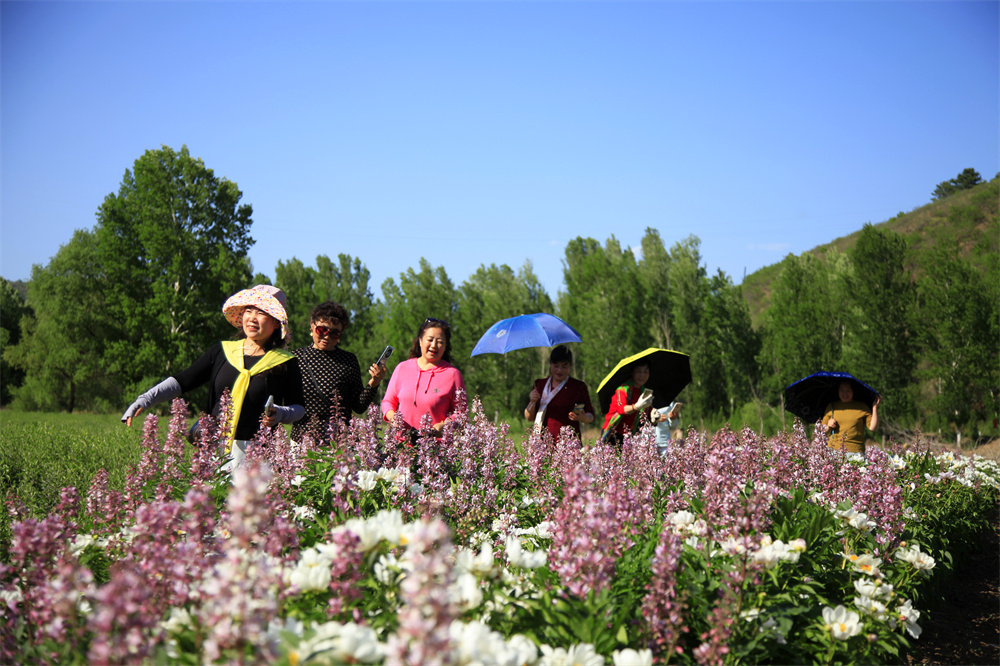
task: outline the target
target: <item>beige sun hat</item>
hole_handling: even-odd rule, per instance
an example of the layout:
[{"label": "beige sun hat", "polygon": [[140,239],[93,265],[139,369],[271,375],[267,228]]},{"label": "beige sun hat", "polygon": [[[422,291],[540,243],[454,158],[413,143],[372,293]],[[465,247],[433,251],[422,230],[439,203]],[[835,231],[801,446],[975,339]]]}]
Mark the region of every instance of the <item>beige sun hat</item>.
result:
[{"label": "beige sun hat", "polygon": [[286,310],[286,297],[282,290],[270,285],[257,285],[251,288],[240,291],[227,299],[222,309],[227,320],[236,328],[242,328],[242,322],[243,310],[248,306],[253,306],[273,317],[281,323],[282,339],[287,342],[290,334],[289,322]]}]

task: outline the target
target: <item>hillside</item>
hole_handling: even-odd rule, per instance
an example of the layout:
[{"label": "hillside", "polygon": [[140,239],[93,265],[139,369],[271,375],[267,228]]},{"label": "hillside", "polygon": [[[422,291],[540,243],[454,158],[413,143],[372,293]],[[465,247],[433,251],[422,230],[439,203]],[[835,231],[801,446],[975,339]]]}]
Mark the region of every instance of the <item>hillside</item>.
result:
[{"label": "hillside", "polygon": [[[915,277],[921,273],[921,261],[928,251],[947,238],[956,240],[964,257],[985,268],[988,262],[996,262],[1000,256],[1000,178],[995,178],[991,181],[982,183],[970,189],[961,191],[944,199],[933,201],[908,213],[900,213],[891,219],[875,224],[876,227],[893,231],[905,237],[908,244],[907,262]],[[780,262],[765,267],[747,276],[742,283],[743,296],[748,303],[754,328],[759,326],[763,315],[770,303],[770,285],[780,270]],[[853,249],[861,230],[812,249],[809,253],[823,259],[830,250],[849,253]]]}]

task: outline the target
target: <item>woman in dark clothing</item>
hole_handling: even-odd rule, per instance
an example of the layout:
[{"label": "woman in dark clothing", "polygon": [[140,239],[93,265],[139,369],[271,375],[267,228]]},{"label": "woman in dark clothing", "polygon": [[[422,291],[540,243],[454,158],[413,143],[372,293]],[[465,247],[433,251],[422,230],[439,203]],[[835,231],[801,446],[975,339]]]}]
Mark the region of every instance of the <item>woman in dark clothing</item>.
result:
[{"label": "woman in dark clothing", "polygon": [[274,411],[264,416],[265,426],[295,422],[304,414],[300,373],[297,361],[292,353],[284,349],[289,333],[284,293],[271,285],[259,285],[240,292],[229,298],[222,308],[228,321],[243,332],[241,339],[216,343],[188,368],[167,379],[140,396],[124,413],[122,421],[129,425],[145,408],[174,398],[201,385],[209,384],[208,411],[218,417],[220,398],[227,388],[232,395],[233,413],[228,432],[227,445],[231,442],[231,470],[242,464],[248,442],[257,434],[268,397],[274,397]]},{"label": "woman in dark clothing", "polygon": [[352,412],[363,413],[377,396],[378,387],[386,372],[385,364],[373,363],[368,370],[371,379],[362,388],[359,362],[355,355],[337,347],[344,331],[350,324],[349,314],[343,306],[330,300],[317,306],[312,312],[310,325],[313,345],[294,350],[302,372],[304,403],[306,416],[292,427],[292,440],[299,441],[307,434],[318,440],[325,440],[330,419],[334,416],[343,423],[349,422]]},{"label": "woman in dark clothing", "polygon": [[533,388],[529,395],[529,402],[524,411],[524,417],[529,420],[534,420],[537,429],[545,427],[554,439],[558,440],[561,427],[571,426],[580,437],[580,423],[592,423],[595,417],[588,390],[584,382],[569,376],[571,371],[572,353],[565,345],[558,345],[550,352],[550,377],[535,380]]}]

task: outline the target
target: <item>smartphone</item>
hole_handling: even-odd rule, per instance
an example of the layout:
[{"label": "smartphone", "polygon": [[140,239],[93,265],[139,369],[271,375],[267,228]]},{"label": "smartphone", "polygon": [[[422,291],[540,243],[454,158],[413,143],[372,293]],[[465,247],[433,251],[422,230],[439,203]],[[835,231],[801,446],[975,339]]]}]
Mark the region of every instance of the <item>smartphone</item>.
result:
[{"label": "smartphone", "polygon": [[574,403],[573,411],[578,414],[582,414],[585,406],[584,403],[576,403],[575,405]]},{"label": "smartphone", "polygon": [[375,364],[380,364],[384,365],[387,360],[393,355],[394,349],[392,346],[386,346],[386,347]]},{"label": "smartphone", "polygon": [[269,395],[264,407],[264,413],[267,415],[273,415],[276,411],[274,404],[274,400],[273,395]]}]

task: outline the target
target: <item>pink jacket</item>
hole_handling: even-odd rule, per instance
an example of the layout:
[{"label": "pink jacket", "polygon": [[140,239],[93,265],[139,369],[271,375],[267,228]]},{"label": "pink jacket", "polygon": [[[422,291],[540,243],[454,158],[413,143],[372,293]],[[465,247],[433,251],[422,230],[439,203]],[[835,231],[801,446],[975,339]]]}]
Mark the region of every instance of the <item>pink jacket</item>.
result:
[{"label": "pink jacket", "polygon": [[427,370],[420,370],[417,359],[407,359],[396,366],[389,381],[381,406],[383,417],[390,410],[398,411],[405,423],[414,428],[419,428],[423,415],[429,413],[433,423],[439,423],[456,409],[456,390],[465,388],[463,379],[459,370],[445,361],[441,361],[438,365]]}]

